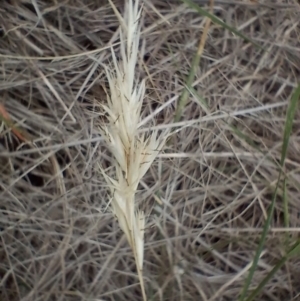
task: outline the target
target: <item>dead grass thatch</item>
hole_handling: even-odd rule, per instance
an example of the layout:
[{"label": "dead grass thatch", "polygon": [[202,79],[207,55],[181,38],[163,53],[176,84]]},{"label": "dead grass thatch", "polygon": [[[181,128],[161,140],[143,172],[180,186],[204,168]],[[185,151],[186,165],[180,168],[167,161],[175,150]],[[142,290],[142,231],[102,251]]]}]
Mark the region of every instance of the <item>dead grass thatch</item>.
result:
[{"label": "dead grass thatch", "polygon": [[[130,248],[111,211],[107,209],[108,188],[97,167],[99,163],[111,174],[111,157],[95,124],[99,124],[100,103],[107,100],[102,87],[108,87],[103,64],[109,65],[112,60],[110,46],[114,45],[118,56],[118,20],[107,1],[83,0],[56,1],[36,0],[2,1],[0,12],[0,103],[9,115],[10,123],[2,122],[0,142],[0,301],[142,300],[134,259]],[[139,206],[147,215],[145,234],[144,277],[148,300],[192,300],[215,301],[236,300],[241,291],[256,249],[277,179],[286,109],[292,92],[300,78],[300,8],[296,1],[246,1],[242,2],[215,0],[214,13],[269,50],[265,52],[216,25],[211,24],[200,66],[197,70],[192,93],[184,110],[177,132],[142,180],[137,195]],[[151,117],[145,126],[171,127],[177,101],[183,88],[206,20],[179,1],[149,0],[144,5],[142,36],[138,73],[141,79],[146,78],[146,98],[143,112]],[[300,227],[300,113],[297,112],[285,167],[289,208],[289,228],[284,228],[283,188],[281,184],[271,229],[251,287],[255,288],[285,253],[287,239],[292,241],[299,237]],[[298,258],[291,258],[264,288],[258,300],[300,300],[300,267]],[[123,12],[123,1],[114,1],[116,6]],[[209,7],[209,2],[194,0],[199,4]],[[22,131],[22,136],[16,137],[16,131]]]}]

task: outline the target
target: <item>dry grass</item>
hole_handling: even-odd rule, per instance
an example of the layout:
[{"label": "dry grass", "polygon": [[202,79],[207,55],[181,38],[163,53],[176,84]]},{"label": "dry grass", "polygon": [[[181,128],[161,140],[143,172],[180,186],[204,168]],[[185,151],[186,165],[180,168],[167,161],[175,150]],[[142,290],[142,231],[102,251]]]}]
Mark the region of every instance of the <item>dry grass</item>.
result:
[{"label": "dry grass", "polygon": [[[53,300],[142,300],[134,259],[132,252],[117,222],[107,206],[109,188],[97,168],[99,162],[113,176],[111,157],[98,130],[100,103],[107,101],[102,86],[108,86],[103,65],[112,62],[110,46],[115,43],[118,57],[118,20],[107,1],[84,0],[58,1],[3,1],[0,11],[1,103],[19,128],[31,136],[31,142],[21,142],[8,127],[1,127],[0,180],[0,300],[44,301]],[[277,163],[280,159],[286,108],[292,92],[300,78],[300,6],[295,2],[265,1],[261,4],[215,0],[214,13],[266,48],[269,52],[263,52],[215,25],[211,25],[200,67],[196,73],[193,92],[184,110],[178,132],[153,164],[139,186],[137,200],[147,216],[145,235],[144,279],[148,300],[192,300],[215,301],[236,300],[241,291],[259,239],[278,174]],[[146,97],[143,110],[150,127],[155,123],[160,128],[171,126],[177,100],[182,90],[206,20],[177,1],[152,0],[145,2],[143,21],[141,49],[137,76],[146,79]],[[258,284],[285,252],[287,235],[291,241],[299,237],[300,163],[300,115],[298,111],[289,148],[286,167],[290,221],[289,228],[284,228],[283,189],[281,185],[271,229],[251,289]],[[259,300],[300,300],[300,259],[294,258],[288,261],[264,288]],[[123,12],[123,1],[113,1]],[[246,142],[233,127],[248,137]],[[205,106],[200,97],[207,102]]]}]

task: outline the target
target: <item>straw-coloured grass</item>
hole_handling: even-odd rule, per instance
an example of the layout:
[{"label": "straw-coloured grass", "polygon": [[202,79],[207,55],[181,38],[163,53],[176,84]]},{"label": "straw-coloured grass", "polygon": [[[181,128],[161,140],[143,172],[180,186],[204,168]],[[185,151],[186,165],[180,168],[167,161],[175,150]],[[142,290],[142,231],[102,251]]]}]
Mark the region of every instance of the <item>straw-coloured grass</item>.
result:
[{"label": "straw-coloured grass", "polygon": [[138,129],[139,122],[141,122],[141,110],[145,92],[145,83],[143,80],[139,86],[135,84],[135,69],[139,52],[140,32],[140,27],[139,20],[141,17],[141,11],[139,8],[139,1],[133,2],[129,0],[124,13],[124,18],[120,16],[114,4],[110,2],[116,13],[119,17],[122,26],[120,36],[121,60],[123,61],[118,63],[113,49],[112,53],[113,63],[112,69],[107,69],[106,74],[108,79],[110,94],[107,105],[102,105],[108,120],[108,125],[100,125],[102,134],[114,158],[116,179],[106,176],[104,169],[102,172],[110,187],[112,196],[111,201],[113,212],[117,218],[121,228],[124,232],[134,254],[136,262],[144,300],[146,300],[144,285],[142,276],[144,252],[144,239],[145,217],[143,212],[136,209],[135,196],[139,184],[141,180],[150,167],[160,151],[166,138],[166,133],[162,136],[157,138],[157,130],[148,137],[143,133],[139,134]]},{"label": "straw-coloured grass", "polygon": [[[145,92],[139,118],[131,113],[131,122],[136,124],[137,145],[143,141],[140,135],[171,128],[178,130],[152,163],[134,191],[135,208],[145,213],[143,275],[147,300],[193,300],[214,301],[237,300],[243,288],[261,236],[278,177],[287,107],[300,78],[299,57],[299,4],[294,1],[235,2],[214,0],[213,13],[268,50],[263,51],[212,22],[209,29],[199,68],[195,68],[194,81],[176,128],[173,122],[178,100],[187,83],[187,78],[207,19],[180,1],[144,0],[143,14],[136,26],[140,25],[139,50],[132,88],[128,95],[142,92],[145,79]],[[117,191],[107,179],[119,186],[125,173],[116,171],[124,152],[116,156],[100,132],[100,125],[111,135],[118,136],[123,111],[114,111],[115,119],[104,110],[103,105],[110,110],[114,100],[111,83],[117,78],[113,54],[119,67],[124,63],[120,41],[120,30],[127,36],[115,12],[107,1],[81,0],[59,1],[22,1],[3,1],[0,8],[0,100],[2,116],[0,147],[0,301],[143,300],[134,254],[120,223],[112,211]],[[299,236],[300,162],[299,107],[295,115],[283,174],[287,182],[280,181],[272,220],[250,289],[255,289],[281,260]],[[254,300],[298,300],[300,267],[297,254],[287,259]],[[125,18],[124,1],[113,1],[121,16]],[[209,1],[193,1],[209,10]]]}]

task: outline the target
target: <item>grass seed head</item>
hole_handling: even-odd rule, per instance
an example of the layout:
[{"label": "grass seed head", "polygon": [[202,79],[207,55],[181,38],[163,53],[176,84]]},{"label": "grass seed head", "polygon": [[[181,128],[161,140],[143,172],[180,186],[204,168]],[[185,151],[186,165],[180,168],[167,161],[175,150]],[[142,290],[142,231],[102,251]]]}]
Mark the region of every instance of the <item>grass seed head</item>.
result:
[{"label": "grass seed head", "polygon": [[145,218],[144,213],[135,209],[135,194],[140,181],[150,167],[163,145],[164,139],[159,138],[156,131],[146,138],[147,135],[138,133],[138,125],[141,120],[141,113],[142,103],[145,93],[145,81],[137,83],[135,77],[135,69],[137,61],[140,36],[140,26],[139,21],[141,14],[138,1],[128,1],[123,19],[114,8],[120,20],[121,61],[118,61],[114,52],[112,49],[113,69],[106,69],[106,75],[108,80],[110,91],[108,98],[107,105],[102,106],[107,118],[107,123],[102,129],[102,133],[106,139],[107,145],[110,150],[115,162],[115,179],[106,177],[110,183],[112,198],[112,209],[118,220],[121,228],[124,232],[129,243],[134,253],[138,269],[143,292],[145,298],[141,275],[143,265],[144,249],[144,236]]}]

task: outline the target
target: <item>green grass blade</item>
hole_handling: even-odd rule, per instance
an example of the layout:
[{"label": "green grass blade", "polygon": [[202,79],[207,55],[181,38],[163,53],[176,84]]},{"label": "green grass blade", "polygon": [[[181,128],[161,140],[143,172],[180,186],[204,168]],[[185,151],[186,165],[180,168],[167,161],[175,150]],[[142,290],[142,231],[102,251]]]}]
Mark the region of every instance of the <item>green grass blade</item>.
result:
[{"label": "green grass blade", "polygon": [[233,133],[234,133],[241,139],[252,147],[256,150],[260,152],[261,154],[266,155],[255,143],[252,139],[251,139],[245,134],[236,127],[229,123],[224,120],[223,122],[231,129]]},{"label": "green grass blade", "polygon": [[191,91],[190,91],[196,98],[200,104],[202,106],[207,110],[209,108],[207,100],[205,99],[200,95],[199,94],[193,87],[191,87]]},{"label": "green grass blade", "polygon": [[192,8],[200,14],[211,19],[211,21],[217,24],[233,33],[237,36],[238,36],[244,40],[251,43],[257,47],[261,49],[265,49],[264,48],[249,38],[233,27],[222,21],[217,17],[210,13],[206,10],[202,8],[191,0],[180,0],[183,2],[187,5]]},{"label": "green grass blade", "polygon": [[197,54],[199,53],[197,51],[193,59],[190,71],[188,77],[186,81],[186,87],[184,88],[182,93],[178,102],[178,105],[175,116],[175,122],[178,122],[180,119],[182,112],[190,93],[189,91],[192,87],[192,83],[193,83],[196,71],[197,66],[198,67],[200,60],[201,55]]},{"label": "green grass blade", "polygon": [[295,114],[297,109],[298,103],[300,96],[300,83],[292,95],[292,96],[290,104],[287,112],[286,121],[284,132],[283,142],[283,146],[281,158],[281,166],[283,166],[287,151],[290,136],[292,129]]},{"label": "green grass blade", "polygon": [[284,225],[287,229],[289,226],[289,219],[288,204],[287,187],[286,188],[287,184],[286,182],[287,182],[286,176],[284,179],[283,188],[283,201],[284,207],[283,205],[284,211]]},{"label": "green grass blade", "polygon": [[[189,96],[189,90],[190,90],[195,77],[196,69],[199,64],[201,56],[197,51],[192,61],[191,68],[186,81],[186,86],[183,91],[178,102],[178,106],[176,111],[174,121],[177,122],[180,120],[182,113],[184,107],[185,107],[187,100]],[[192,8],[200,14],[208,18],[213,22],[219,25],[245,40],[246,41],[251,43],[261,49],[265,49],[259,45],[249,38],[233,27],[222,21],[218,18],[206,10],[202,8],[196,4],[191,0],[180,0],[188,6]]]},{"label": "green grass blade", "polygon": [[290,249],[287,253],[273,268],[268,274],[261,282],[257,287],[249,296],[246,300],[247,301],[253,301],[256,296],[261,292],[263,288],[272,278],[281,267],[285,264],[288,259],[295,255],[299,255],[300,249],[300,240],[298,240]]},{"label": "green grass blade", "polygon": [[279,175],[277,183],[275,190],[273,194],[271,205],[268,211],[268,215],[263,230],[259,243],[257,250],[254,257],[252,266],[251,267],[247,278],[246,279],[244,287],[240,296],[239,301],[244,301],[246,295],[253,278],[256,269],[258,264],[259,259],[261,255],[266,238],[268,230],[270,226],[273,215],[276,200],[279,181],[281,175],[281,171],[280,173],[280,177]]},{"label": "green grass blade", "polygon": [[259,259],[266,239],[267,233],[271,223],[275,206],[277,194],[278,189],[280,180],[283,170],[284,162],[286,157],[290,136],[292,131],[292,127],[295,113],[297,108],[298,101],[300,96],[300,84],[299,84],[292,96],[290,104],[288,108],[286,116],[286,120],[283,138],[283,143],[280,163],[281,167],[278,178],[277,182],[276,187],[273,194],[272,199],[271,205],[268,211],[268,215],[263,230],[257,250],[253,260],[253,263],[251,267],[243,289],[238,301],[244,301],[258,264]]}]

